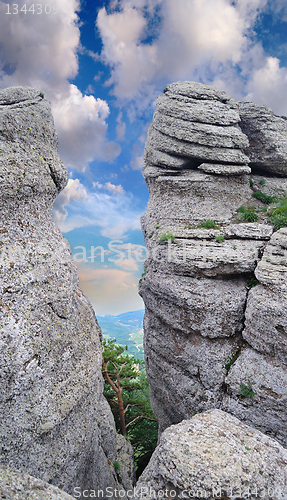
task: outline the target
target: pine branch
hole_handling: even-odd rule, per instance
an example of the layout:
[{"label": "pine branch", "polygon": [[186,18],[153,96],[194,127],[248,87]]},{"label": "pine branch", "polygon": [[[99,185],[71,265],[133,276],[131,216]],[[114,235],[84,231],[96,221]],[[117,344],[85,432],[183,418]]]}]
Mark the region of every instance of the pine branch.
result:
[{"label": "pine branch", "polygon": [[133,423],[140,418],[148,419],[149,420],[153,421],[157,421],[157,419],[152,418],[141,415],[139,416],[138,416],[126,425],[126,429],[127,428]]}]

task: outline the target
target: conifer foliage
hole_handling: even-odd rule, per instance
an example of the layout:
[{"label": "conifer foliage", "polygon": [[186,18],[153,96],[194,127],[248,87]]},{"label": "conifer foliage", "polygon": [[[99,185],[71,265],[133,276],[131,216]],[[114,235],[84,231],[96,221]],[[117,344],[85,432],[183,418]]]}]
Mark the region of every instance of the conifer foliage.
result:
[{"label": "conifer foliage", "polygon": [[149,400],[149,388],[148,381],[144,366],[144,362],[127,353],[127,346],[118,345],[115,339],[104,340],[103,341],[103,357],[102,368],[105,381],[104,394],[110,405],[113,413],[118,431],[119,431],[130,440],[134,450],[137,473],[138,476],[147,464],[149,459],[157,444],[158,430],[157,432],[158,425],[155,417],[152,411]]}]

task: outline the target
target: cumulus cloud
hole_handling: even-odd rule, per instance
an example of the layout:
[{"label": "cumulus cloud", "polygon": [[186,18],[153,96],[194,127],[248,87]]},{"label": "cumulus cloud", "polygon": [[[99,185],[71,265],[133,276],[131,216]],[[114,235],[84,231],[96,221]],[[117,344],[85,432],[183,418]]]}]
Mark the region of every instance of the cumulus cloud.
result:
[{"label": "cumulus cloud", "polygon": [[[237,63],[240,59],[242,51],[246,44],[244,33],[246,27],[246,21],[243,15],[227,0],[179,0],[175,3],[174,0],[137,2],[123,0],[117,3],[117,10],[108,12],[103,7],[98,13],[97,24],[103,43],[102,59],[112,67],[111,77],[108,83],[114,85],[113,93],[119,98],[136,97],[141,93],[148,93],[153,89],[150,85],[156,83],[165,78],[174,79],[189,77],[192,69],[207,62],[221,63],[227,60]],[[152,6],[160,6],[160,18],[157,35],[150,43],[145,43],[146,36],[150,35],[149,31],[148,16],[144,7]]]},{"label": "cumulus cloud", "polygon": [[113,195],[118,194],[122,195],[126,193],[121,185],[115,185],[109,182],[107,182],[106,184],[105,182],[105,187],[108,191],[112,192]]},{"label": "cumulus cloud", "polygon": [[[111,76],[107,83],[112,86],[112,92],[121,101],[129,101],[128,115],[132,121],[138,113],[144,112],[150,106],[154,106],[154,100],[162,86],[171,81],[184,80],[194,80],[217,85],[227,90],[236,98],[242,99],[247,93],[252,94],[257,101],[264,98],[268,106],[277,106],[278,95],[274,100],[267,90],[272,73],[275,79],[275,88],[279,90],[281,99],[287,94],[283,68],[274,68],[263,49],[261,42],[256,41],[254,27],[259,15],[265,11],[284,16],[286,11],[285,0],[234,0],[177,0],[117,0],[111,4],[110,9],[103,8],[99,11],[96,23],[103,42],[101,58],[111,68]],[[132,159],[132,168],[139,168],[140,160]],[[258,81],[259,91],[253,88]],[[260,86],[260,74],[264,78]]]},{"label": "cumulus cloud", "polygon": [[107,182],[104,184],[102,184],[97,181],[92,183],[94,188],[103,189],[112,192],[113,195],[118,194],[122,195],[126,193],[121,185],[116,185],[109,182]]},{"label": "cumulus cloud", "polygon": [[[69,78],[73,78],[78,72],[78,62],[76,52],[79,43],[80,33],[77,12],[81,6],[79,0],[62,0],[57,3],[58,13],[33,15],[30,11],[25,16],[24,12],[17,14],[6,15],[7,10],[6,2],[0,0],[0,40],[1,88],[16,85],[26,85],[35,86],[45,91],[52,90],[56,91]],[[28,10],[32,5],[32,0],[25,1]],[[8,64],[11,71],[4,70]]]},{"label": "cumulus cloud", "polygon": [[53,112],[59,139],[59,151],[64,163],[68,166],[84,171],[87,164],[97,157],[106,161],[113,161],[119,154],[121,150],[120,146],[116,143],[106,141],[107,124],[106,120],[109,114],[109,106],[105,101],[90,95],[83,95],[75,85],[69,85],[69,95],[59,93],[53,101]]},{"label": "cumulus cloud", "polygon": [[[7,15],[6,2],[0,0],[0,88],[22,85],[35,87],[44,92],[46,97],[51,101],[56,127],[58,133],[60,154],[67,165],[80,170],[84,170],[87,164],[95,157],[105,161],[113,161],[120,152],[120,146],[116,143],[106,141],[107,125],[106,121],[109,114],[109,107],[105,101],[89,96],[82,95],[78,88],[70,84],[68,79],[75,77],[78,71],[78,63],[77,52],[80,48],[80,30],[77,12],[80,8],[80,0],[62,0],[57,3],[57,12],[48,14],[44,12],[40,15],[30,12]],[[28,10],[33,5],[32,0],[25,1]],[[37,12],[40,4],[34,4]],[[11,11],[16,8],[10,4]]]}]

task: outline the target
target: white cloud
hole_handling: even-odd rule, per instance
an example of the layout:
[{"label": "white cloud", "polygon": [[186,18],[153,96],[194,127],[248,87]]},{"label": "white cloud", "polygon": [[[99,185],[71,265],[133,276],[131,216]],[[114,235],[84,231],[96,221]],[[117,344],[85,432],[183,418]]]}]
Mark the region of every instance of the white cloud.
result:
[{"label": "white cloud", "polygon": [[102,184],[98,182],[93,182],[92,184],[94,188],[103,189],[112,192],[113,195],[117,194],[122,195],[126,193],[121,185],[116,185],[109,182],[107,182],[104,184]]},{"label": "white cloud", "polygon": [[118,267],[126,271],[138,271],[139,269],[139,264],[133,259],[121,259],[123,260],[119,260],[114,264]]},{"label": "white cloud", "polygon": [[[113,93],[119,98],[141,97],[145,94],[153,98],[153,85],[167,78],[173,80],[188,77],[196,67],[208,62],[221,63],[230,60],[235,64],[239,61],[246,42],[244,31],[248,26],[246,20],[235,7],[227,0],[177,0],[134,2],[121,1],[117,3],[121,10],[108,13],[104,7],[98,13],[97,24],[103,43],[102,59],[113,68],[109,83],[114,85]],[[158,27],[158,36],[150,43],[142,43],[146,36],[150,34],[148,30],[147,16],[143,8],[144,4],[148,6],[160,5],[161,23]]]},{"label": "white cloud", "polygon": [[[138,113],[144,113],[149,106],[154,106],[154,98],[161,88],[171,81],[192,80],[213,84],[227,90],[234,98],[243,99],[247,92],[258,102],[263,101],[274,109],[286,109],[285,104],[280,108],[280,101],[284,101],[287,93],[285,78],[285,69],[276,66],[264,51],[261,42],[256,42],[254,27],[259,15],[265,11],[284,17],[287,8],[285,0],[234,0],[176,0],[116,0],[108,11],[104,8],[100,9],[97,20],[97,27],[101,35],[103,43],[101,58],[111,68],[111,76],[107,84],[112,85],[112,92],[119,100],[128,102],[127,114],[132,122]],[[139,168],[140,158],[133,157],[132,168]],[[158,8],[158,17],[151,18]],[[272,78],[275,85],[272,89]]]},{"label": "white cloud", "polygon": [[144,156],[143,150],[143,146],[138,143],[135,143],[132,149],[132,158],[130,162],[130,167],[131,165],[132,170],[140,170],[143,168]]},{"label": "white cloud", "polygon": [[[57,3],[58,12],[49,14],[33,15],[32,12],[6,15],[7,7],[4,1],[0,0],[0,88],[21,85],[35,87],[44,92],[46,98],[51,101],[56,127],[58,133],[60,153],[64,162],[69,165],[82,171],[93,158],[99,158],[105,161],[113,161],[120,152],[120,146],[113,142],[108,142],[106,138],[109,109],[105,101],[89,96],[85,96],[73,85],[69,84],[68,79],[75,77],[78,71],[78,64],[77,51],[81,49],[80,42],[80,32],[77,12],[80,8],[80,0],[62,0]],[[32,0],[25,1],[28,10],[32,5]],[[34,4],[37,12],[40,6],[45,4]]]},{"label": "white cloud", "polygon": [[142,170],[143,166],[144,159],[144,155],[143,154],[141,155],[135,155],[132,159],[130,163],[132,169],[135,170]]},{"label": "white cloud", "polygon": [[69,95],[59,93],[53,100],[53,112],[59,140],[59,152],[65,164],[84,172],[86,165],[96,157],[106,161],[111,161],[120,153],[121,149],[117,143],[106,141],[107,124],[106,120],[109,114],[109,107],[107,102],[93,96],[83,95],[75,85],[69,85]]},{"label": "white cloud", "polygon": [[[15,15],[6,15],[6,2],[0,0],[0,58],[2,70],[1,79],[1,88],[16,85],[29,85],[37,87],[44,91],[50,89],[56,91],[67,79],[76,76],[78,69],[76,50],[79,43],[80,33],[78,23],[78,17],[76,13],[80,4],[79,0],[63,0],[57,2],[58,12],[54,14],[41,14],[23,13]],[[4,70],[7,63],[13,70],[10,75]],[[33,4],[32,0],[25,1],[28,8]]]},{"label": "white cloud", "polygon": [[108,191],[112,192],[113,195],[117,194],[122,195],[126,193],[121,185],[115,185],[109,182],[107,182],[106,184],[105,182],[105,187]]},{"label": "white cloud", "polygon": [[78,179],[72,180],[74,179],[69,179],[67,185],[63,191],[59,194],[54,204],[53,211],[53,217],[56,223],[60,223],[65,221],[68,215],[68,212],[65,206],[76,200],[80,200],[83,201],[87,199],[87,194],[86,190],[83,186]]}]

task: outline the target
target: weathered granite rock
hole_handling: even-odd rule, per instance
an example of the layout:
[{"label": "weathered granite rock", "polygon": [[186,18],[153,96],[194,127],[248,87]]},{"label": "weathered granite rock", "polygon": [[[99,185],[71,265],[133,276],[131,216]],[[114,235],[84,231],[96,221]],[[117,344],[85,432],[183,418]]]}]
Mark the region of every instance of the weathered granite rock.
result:
[{"label": "weathered granite rock", "polygon": [[227,224],[238,215],[238,208],[248,202],[253,195],[246,175],[228,177],[212,175],[192,170],[185,170],[176,175],[166,174],[161,168],[156,177],[147,176],[146,181],[150,194],[146,214],[143,219],[143,226],[145,237],[152,233],[160,237],[162,232],[167,228],[171,230],[176,225],[184,229],[185,226],[193,226],[207,220],[214,220],[219,224]]},{"label": "weathered granite rock", "polygon": [[51,211],[54,200],[67,181],[67,172],[58,155],[57,140],[49,104],[37,90],[19,87],[0,91],[0,174],[1,182],[0,205],[1,214],[0,241],[0,399],[0,462],[56,485],[73,494],[74,487],[101,489],[118,485],[113,465],[116,458],[116,432],[110,408],[103,397],[101,333],[91,305],[80,289],[76,269],[71,257],[70,247],[51,218]]},{"label": "weathered granite rock", "polygon": [[156,110],[153,119],[153,128],[170,137],[184,141],[214,148],[230,148],[241,149],[249,147],[249,142],[247,136],[243,134],[240,128],[235,126],[226,126],[214,125],[183,120],[178,118],[171,117],[164,115]]},{"label": "weathered granite rock", "polygon": [[259,285],[250,290],[245,315],[245,327],[243,332],[243,336],[253,348],[262,353],[270,354],[281,361],[285,365],[287,365],[287,313],[286,308],[287,300],[287,296],[286,292],[279,293],[266,286]]},{"label": "weathered granite rock", "polygon": [[218,90],[214,87],[204,84],[198,82],[188,81],[183,82],[177,82],[169,84],[164,90],[164,94],[168,95],[170,97],[178,99],[182,97],[185,98],[201,100],[206,101],[204,100],[218,101],[228,105],[237,109],[237,103],[229,97],[225,91]]},{"label": "weathered granite rock", "polygon": [[14,470],[0,464],[0,498],[7,500],[74,500],[74,498],[58,488],[22,472]]},{"label": "weathered granite rock", "polygon": [[[224,395],[221,407],[224,410],[234,415],[242,421],[251,425],[274,438],[281,443],[286,444],[287,393],[287,371],[286,367],[281,360],[272,355],[263,355],[250,347],[244,345],[238,358],[230,370],[228,375],[225,380],[225,387],[226,391]],[[262,336],[262,345],[264,342],[264,336]]]},{"label": "weathered granite rock", "polygon": [[250,291],[246,311],[246,317],[245,328],[243,332],[243,336],[253,348],[260,352],[272,355],[286,366],[287,362],[287,310],[286,310],[287,298],[287,228],[281,228],[273,234],[264,251],[262,258],[259,262],[255,270],[255,275],[261,284]]},{"label": "weathered granite rock", "polygon": [[[243,143],[237,142],[240,122],[236,122],[239,105],[223,92],[191,81],[169,85],[158,101],[158,107],[146,141],[144,174],[150,195],[146,211],[142,218],[142,226],[148,251],[145,272],[140,283],[140,293],[144,300],[146,308],[144,325],[146,366],[150,384],[152,407],[159,420],[160,433],[170,425],[203,411],[216,408],[225,410],[249,424],[258,427],[287,447],[286,408],[286,354],[287,350],[286,281],[287,229],[282,229],[275,232],[262,202],[252,196],[259,190],[267,195],[281,197],[287,190],[287,179],[272,175],[266,177],[250,171],[248,160],[228,161],[226,154],[242,155]],[[196,144],[198,130],[208,130],[208,124],[215,132],[209,146]],[[254,211],[257,222],[246,222],[238,209],[243,206]],[[235,131],[229,144],[216,142],[222,129]],[[199,152],[199,147],[208,148],[209,156],[207,162]],[[215,117],[221,108],[224,124]],[[244,153],[252,151],[252,141]],[[256,286],[255,276],[262,284]],[[198,117],[202,108],[202,121]]]},{"label": "weathered granite rock", "polygon": [[[173,326],[176,321],[181,321],[184,329],[187,314],[185,310],[179,318],[180,309],[174,310],[175,320],[172,326],[168,324],[173,312],[173,306],[171,302],[169,310],[169,316],[165,322],[158,316],[157,312],[148,309],[145,315],[144,326],[146,333],[144,343],[146,358],[146,366],[149,374],[151,403],[154,411],[159,421],[159,428],[160,432],[172,424],[177,423],[192,416],[196,413],[220,406],[222,399],[222,388],[225,382],[226,372],[224,367],[232,352],[236,352],[241,344],[241,338],[239,334],[227,337],[211,338],[212,330],[209,336],[202,336],[199,331],[191,331],[191,327],[188,334]],[[200,313],[200,303],[196,312]],[[237,326],[233,324],[228,331]],[[215,324],[215,328],[219,326]]]},{"label": "weathered granite rock", "polygon": [[[150,263],[156,270],[166,274],[184,276],[190,276],[195,278],[206,277],[212,277],[223,278],[235,276],[241,273],[244,274],[253,272],[266,244],[266,241],[257,241],[244,239],[237,241],[235,245],[233,240],[223,241],[214,239],[211,241],[203,241],[195,239],[175,238],[174,243],[168,245],[160,243],[156,244],[151,249]],[[216,238],[224,238],[224,235],[214,237]]]},{"label": "weathered granite rock", "polygon": [[220,164],[213,164],[203,163],[197,168],[207,173],[227,176],[228,175],[235,175],[250,174],[251,172],[251,168],[247,166],[224,165]]},{"label": "weathered granite rock", "polygon": [[[218,91],[212,87],[194,82],[178,82],[168,85],[164,91],[164,95],[159,97],[157,101],[158,107],[155,111],[153,121],[148,133],[145,155],[146,162],[167,167],[180,168],[185,167],[187,158],[192,159],[194,165],[206,162],[246,165],[250,159],[244,154],[243,149],[247,149],[249,145],[248,137],[239,128],[240,117],[237,109],[237,105],[224,91]],[[182,165],[182,158],[186,161]]]},{"label": "weathered granite rock", "polygon": [[285,297],[287,292],[287,228],[281,228],[273,234],[271,238],[255,271],[255,276],[262,284],[266,285],[279,292],[285,292]]},{"label": "weathered granite rock", "polygon": [[122,481],[121,486],[127,491],[132,490],[136,483],[136,475],[135,470],[134,455],[132,446],[130,442],[121,434],[117,434],[117,449],[118,461],[120,466],[119,471],[119,475]]},{"label": "weathered granite rock", "polygon": [[158,97],[156,102],[158,111],[164,115],[179,119],[185,120],[189,122],[194,122],[225,126],[235,125],[240,122],[240,116],[237,110],[219,101],[212,100],[209,93],[208,100],[193,98],[186,99],[178,94],[174,94],[171,92],[170,98],[167,93]]},{"label": "weathered granite rock", "polygon": [[248,137],[250,141],[250,146],[244,150],[250,159],[251,166],[258,167],[264,171],[283,176],[287,176],[287,121],[286,117],[276,116],[273,111],[265,106],[256,104],[249,102],[239,102],[239,110],[241,121],[240,126],[242,130]]},{"label": "weathered granite rock", "polygon": [[211,162],[233,164],[241,164],[245,165],[250,161],[246,154],[239,148],[230,146],[222,146],[223,142],[218,141],[217,146],[213,147],[208,145],[208,141],[211,140],[212,134],[209,130],[210,137],[197,135],[194,142],[185,141],[161,132],[151,125],[147,137],[147,143],[148,147],[145,154],[145,159],[148,163],[150,161],[149,148],[167,154],[175,156],[192,158],[200,163],[205,162]]},{"label": "weathered granite rock", "polygon": [[213,410],[195,416],[190,420],[186,420],[165,430],[155,451],[147,467],[139,479],[137,486],[138,493],[143,499],[163,497],[163,491],[168,498],[205,498],[209,500],[216,498],[265,498],[269,500],[282,500],[287,498],[287,451],[274,440],[266,436],[259,431],[242,423],[236,418],[219,410]]}]

